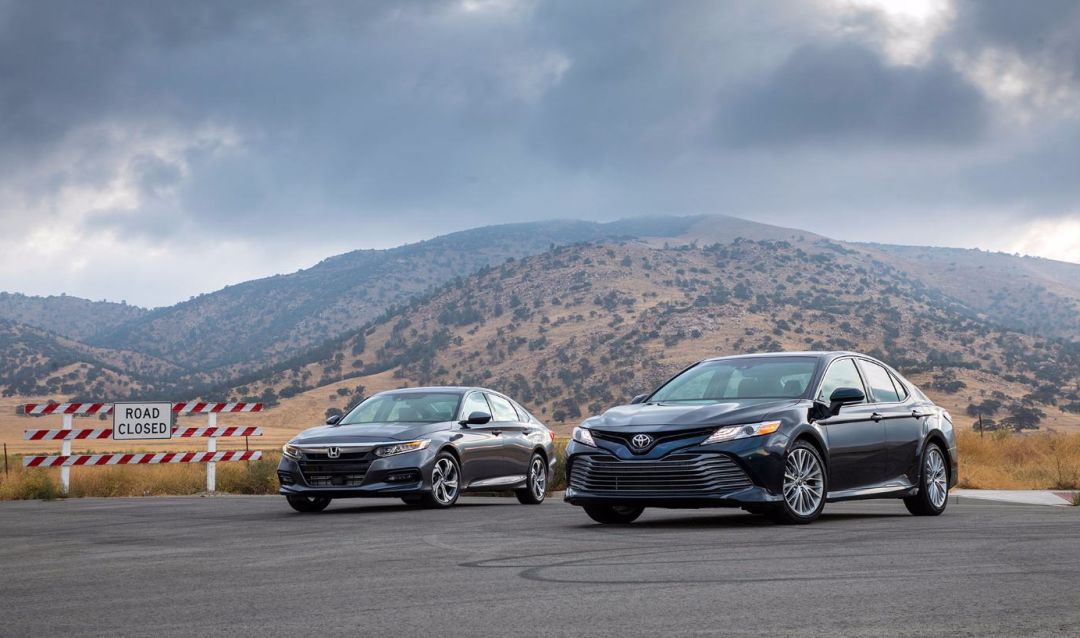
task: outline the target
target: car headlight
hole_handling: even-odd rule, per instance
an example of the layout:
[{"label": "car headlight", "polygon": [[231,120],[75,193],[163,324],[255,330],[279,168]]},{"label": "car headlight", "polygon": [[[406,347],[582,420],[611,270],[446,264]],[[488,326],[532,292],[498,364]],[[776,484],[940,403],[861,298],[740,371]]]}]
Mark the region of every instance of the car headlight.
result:
[{"label": "car headlight", "polygon": [[765,435],[776,432],[781,427],[781,421],[768,421],[763,423],[741,425],[727,426],[719,428],[708,438],[702,442],[702,445],[712,444],[739,439]]},{"label": "car headlight", "polygon": [[282,450],[283,455],[287,457],[292,459],[297,460],[301,459],[302,455],[301,450],[297,447],[288,443],[283,445]]},{"label": "car headlight", "polygon": [[375,455],[381,457],[387,457],[415,451],[422,450],[428,447],[430,443],[430,439],[421,439],[385,446],[379,447],[374,450]]},{"label": "car headlight", "polygon": [[572,439],[577,442],[588,446],[597,447],[590,432],[588,429],[580,427],[575,427],[572,433]]}]

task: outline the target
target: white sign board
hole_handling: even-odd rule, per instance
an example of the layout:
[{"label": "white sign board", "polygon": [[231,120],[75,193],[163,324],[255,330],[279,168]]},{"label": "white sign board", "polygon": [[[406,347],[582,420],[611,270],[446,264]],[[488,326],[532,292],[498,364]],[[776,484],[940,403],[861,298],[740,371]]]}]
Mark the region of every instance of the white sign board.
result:
[{"label": "white sign board", "polygon": [[113,407],[113,440],[171,439],[173,419],[171,402],[162,403],[116,403]]}]

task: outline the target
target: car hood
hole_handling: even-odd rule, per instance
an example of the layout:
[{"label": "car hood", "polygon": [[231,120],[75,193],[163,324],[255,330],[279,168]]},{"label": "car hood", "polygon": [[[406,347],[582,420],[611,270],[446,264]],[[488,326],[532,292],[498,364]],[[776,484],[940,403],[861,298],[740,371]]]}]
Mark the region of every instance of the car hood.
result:
[{"label": "car hood", "polygon": [[784,399],[750,399],[703,405],[691,405],[676,403],[653,403],[626,405],[615,407],[598,416],[586,420],[582,425],[590,429],[605,430],[613,429],[625,432],[641,432],[674,431],[712,426],[743,424],[765,420],[771,415],[799,404],[802,400]]},{"label": "car hood", "polygon": [[446,430],[452,427],[448,421],[439,423],[378,423],[355,425],[327,425],[311,428],[302,432],[289,442],[295,444],[331,444],[377,442],[392,440],[410,440],[423,437],[437,431]]}]

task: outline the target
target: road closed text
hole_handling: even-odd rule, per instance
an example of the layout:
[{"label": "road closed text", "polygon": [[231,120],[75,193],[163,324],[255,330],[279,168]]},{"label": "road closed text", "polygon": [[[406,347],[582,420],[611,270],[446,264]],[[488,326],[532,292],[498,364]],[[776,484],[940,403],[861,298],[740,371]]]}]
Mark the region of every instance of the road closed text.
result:
[{"label": "road closed text", "polygon": [[113,409],[113,438],[119,440],[162,439],[171,439],[173,420],[171,403],[137,403],[126,404],[116,403]]}]

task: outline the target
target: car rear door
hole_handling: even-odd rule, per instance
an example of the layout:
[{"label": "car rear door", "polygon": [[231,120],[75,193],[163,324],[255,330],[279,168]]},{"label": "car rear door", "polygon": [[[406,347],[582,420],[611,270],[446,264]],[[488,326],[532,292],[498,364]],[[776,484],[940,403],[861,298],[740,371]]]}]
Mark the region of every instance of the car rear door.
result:
[{"label": "car rear door", "polygon": [[[872,486],[882,482],[885,472],[885,427],[882,419],[875,416],[875,409],[868,403],[843,405],[838,414],[817,422],[825,431],[829,449],[828,474],[829,482],[828,489],[830,493],[840,492]],[[827,403],[833,391],[842,387],[858,388],[866,394],[866,387],[853,358],[845,357],[833,361],[825,372],[816,398]]]},{"label": "car rear door", "polygon": [[884,367],[872,361],[860,359],[859,365],[873,399],[876,412],[882,416],[885,425],[886,453],[884,482],[899,485],[916,482],[918,476],[919,460],[917,455],[922,428],[922,415],[910,398],[910,394],[901,382]]},{"label": "car rear door", "polygon": [[488,392],[487,398],[493,409],[493,427],[500,428],[501,446],[500,452],[504,470],[503,476],[523,476],[527,475],[529,461],[531,457],[531,445],[527,438],[527,425],[521,422],[521,417],[508,399],[496,393]]}]

